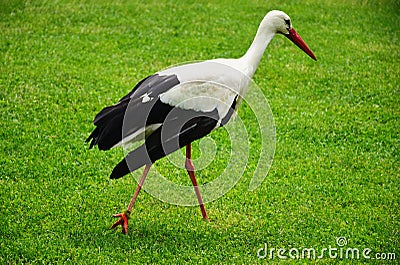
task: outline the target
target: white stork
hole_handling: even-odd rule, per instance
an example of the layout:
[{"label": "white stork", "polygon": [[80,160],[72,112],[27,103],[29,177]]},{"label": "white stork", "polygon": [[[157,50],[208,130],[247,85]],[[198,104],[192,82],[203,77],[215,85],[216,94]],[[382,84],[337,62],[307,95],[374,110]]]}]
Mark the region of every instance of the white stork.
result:
[{"label": "white stork", "polygon": [[132,91],[114,105],[105,108],[96,115],[93,123],[96,127],[86,141],[91,141],[90,148],[97,145],[100,150],[106,150],[142,139],[146,139],[143,144],[131,152],[113,169],[110,178],[117,179],[143,166],[145,168],[136,190],[126,211],[113,216],[121,218],[111,226],[111,229],[121,224],[124,235],[128,230],[128,221],[131,210],[152,164],[157,160],[181,148],[186,146],[186,159],[185,166],[191,179],[201,210],[204,219],[209,221],[200,193],[194,172],[194,167],[191,160],[191,143],[207,135],[212,131],[226,124],[240,104],[249,84],[248,80],[252,78],[267,46],[273,37],[278,33],[284,35],[316,61],[313,53],[292,27],[290,17],[283,12],[274,10],[267,13],[260,25],[253,41],[245,55],[237,59],[217,59],[182,65],[161,71],[142,80],[134,87]]}]

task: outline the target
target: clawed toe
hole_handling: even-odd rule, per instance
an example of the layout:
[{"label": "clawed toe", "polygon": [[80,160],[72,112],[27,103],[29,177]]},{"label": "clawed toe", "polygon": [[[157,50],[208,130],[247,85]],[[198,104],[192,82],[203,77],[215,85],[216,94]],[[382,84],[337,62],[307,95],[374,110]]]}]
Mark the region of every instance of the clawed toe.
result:
[{"label": "clawed toe", "polygon": [[120,225],[122,226],[122,230],[123,234],[127,234],[128,232],[128,221],[130,214],[130,212],[128,211],[125,212],[113,215],[113,217],[117,218],[120,217],[120,219],[113,224],[110,228],[111,229],[112,229]]}]

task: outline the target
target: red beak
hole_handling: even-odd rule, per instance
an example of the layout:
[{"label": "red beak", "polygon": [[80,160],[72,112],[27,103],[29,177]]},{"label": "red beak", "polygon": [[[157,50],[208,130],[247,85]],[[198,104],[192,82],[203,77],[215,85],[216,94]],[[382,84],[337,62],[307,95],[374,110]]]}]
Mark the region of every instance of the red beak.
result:
[{"label": "red beak", "polygon": [[317,60],[315,56],[312,51],[311,51],[307,45],[296,31],[292,28],[289,30],[289,34],[283,34],[301,49],[313,59],[316,61],[318,61]]}]

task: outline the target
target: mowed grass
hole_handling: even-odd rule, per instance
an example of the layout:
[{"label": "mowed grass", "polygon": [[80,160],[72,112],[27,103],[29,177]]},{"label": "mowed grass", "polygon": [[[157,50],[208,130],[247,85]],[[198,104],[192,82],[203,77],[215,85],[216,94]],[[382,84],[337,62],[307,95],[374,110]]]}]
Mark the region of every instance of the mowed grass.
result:
[{"label": "mowed grass", "polygon": [[[138,1],[13,1],[1,0],[0,5],[0,74],[1,131],[0,138],[1,162],[0,263],[119,263],[130,264],[153,263],[225,263],[250,264],[283,261],[276,255],[259,260],[256,253],[267,244],[269,248],[315,248],[319,255],[322,248],[338,247],[336,240],[340,236],[347,239],[347,247],[372,250],[371,257],[376,253],[396,253],[396,263],[400,259],[399,108],[399,49],[400,7],[397,1],[234,1],[179,1],[157,1],[145,3]],[[111,182],[108,177],[115,164],[123,158],[123,150],[104,152],[89,150],[84,141],[94,127],[91,120],[102,107],[116,102],[144,77],[168,66],[182,62],[222,57],[239,57],[247,50],[263,16],[271,9],[281,9],[290,15],[295,28],[316,54],[318,61],[314,62],[284,37],[278,35],[267,49],[254,79],[269,101],[275,120],[277,136],[276,151],[272,167],[261,187],[251,193],[247,189],[257,162],[257,139],[252,140],[253,153],[243,177],[225,196],[206,205],[211,223],[202,222],[199,207],[184,207],[164,203],[143,192],[139,196],[130,221],[128,236],[108,228],[115,220],[110,216],[125,209],[137,184],[131,176]],[[220,152],[217,162],[197,173],[200,184],[211,181],[227,164]],[[155,165],[165,174],[175,174],[172,179],[190,185],[185,170],[172,168],[164,158]],[[229,146],[227,133],[216,131],[212,136],[218,146]],[[326,253],[321,263],[365,262],[369,260],[331,259]],[[251,114],[248,106],[243,105],[239,112],[244,121]],[[304,263],[310,260],[288,259],[292,262]]]}]

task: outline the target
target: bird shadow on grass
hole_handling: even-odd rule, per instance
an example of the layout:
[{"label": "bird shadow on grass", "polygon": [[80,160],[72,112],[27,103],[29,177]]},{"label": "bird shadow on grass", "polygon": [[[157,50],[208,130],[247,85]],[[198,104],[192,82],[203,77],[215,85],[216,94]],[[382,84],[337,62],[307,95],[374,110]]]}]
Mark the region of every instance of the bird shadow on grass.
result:
[{"label": "bird shadow on grass", "polygon": [[[209,256],[219,257],[234,250],[242,255],[254,256],[254,243],[263,241],[264,240],[246,229],[250,227],[232,227],[228,226],[222,221],[213,221],[209,223],[204,221],[200,218],[196,219],[193,217],[177,223],[163,218],[159,220],[150,221],[146,220],[132,219],[128,229],[130,229],[127,235],[121,234],[121,228],[110,230],[109,227],[97,227],[88,233],[77,233],[75,237],[70,237],[70,247],[74,249],[79,249],[83,246],[89,250],[101,250],[104,255],[112,254],[129,255],[133,256],[138,255],[142,258],[145,257],[152,262],[157,261],[158,258],[164,259],[179,256],[185,258],[192,257],[193,253],[205,253]],[[92,255],[90,251],[86,255]],[[153,256],[158,253],[159,255]]]}]

